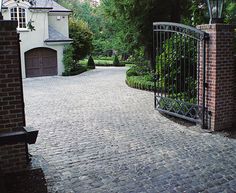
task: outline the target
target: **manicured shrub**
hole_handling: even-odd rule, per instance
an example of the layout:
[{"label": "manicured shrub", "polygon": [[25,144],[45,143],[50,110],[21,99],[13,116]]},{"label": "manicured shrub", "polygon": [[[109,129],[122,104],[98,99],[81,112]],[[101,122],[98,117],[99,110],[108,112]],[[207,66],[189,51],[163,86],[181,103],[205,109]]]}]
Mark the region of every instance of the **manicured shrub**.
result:
[{"label": "manicured shrub", "polygon": [[112,61],[114,59],[112,57],[108,56],[97,56],[96,55],[95,60],[105,60]]},{"label": "manicured shrub", "polygon": [[78,65],[76,69],[72,71],[68,72],[65,72],[61,75],[66,76],[74,76],[82,73],[87,71],[87,68],[85,66],[79,65]]},{"label": "manicured shrub", "polygon": [[143,76],[149,74],[150,70],[144,65],[135,65],[133,66],[128,70],[126,74],[128,75],[126,76]]},{"label": "manicured shrub", "polygon": [[96,67],[97,66],[113,66],[113,61],[111,60],[103,60],[99,59],[101,60],[95,60]]},{"label": "manicured shrub", "polygon": [[126,75],[127,77],[134,76],[138,76],[138,74],[135,68],[133,67],[131,68],[128,70],[127,69]]},{"label": "manicured shrub", "polygon": [[66,46],[65,47],[63,53],[63,61],[65,72],[66,73],[72,72],[71,71],[73,67],[75,62],[73,58],[74,48],[70,45]]},{"label": "manicured shrub", "polygon": [[154,81],[153,77],[150,73],[149,71],[151,71],[144,65],[134,65],[136,66],[132,66],[126,73],[126,81],[127,85],[133,88],[136,88],[142,90],[154,91]]},{"label": "manicured shrub", "polygon": [[[113,61],[111,60],[100,60],[94,59],[95,66],[114,66],[113,63]],[[83,59],[85,60],[81,60],[78,62],[82,65],[87,65],[88,63],[88,59]]]},{"label": "manicured shrub", "polygon": [[64,48],[63,57],[63,61],[65,70],[63,74],[61,75],[66,76],[77,75],[81,73],[86,71],[87,69],[87,68],[81,65],[73,59],[73,55],[74,49],[72,46],[73,45],[69,45]]},{"label": "manicured shrub", "polygon": [[136,88],[142,90],[154,91],[154,82],[151,75],[148,75],[144,76],[132,76],[128,77],[127,75],[126,81],[127,85],[133,88]]},{"label": "manicured shrub", "polygon": [[90,56],[87,63],[87,67],[90,69],[95,69],[95,63],[91,55]]},{"label": "manicured shrub", "polygon": [[116,66],[121,66],[121,64],[117,55],[116,54],[113,61],[113,65]]}]

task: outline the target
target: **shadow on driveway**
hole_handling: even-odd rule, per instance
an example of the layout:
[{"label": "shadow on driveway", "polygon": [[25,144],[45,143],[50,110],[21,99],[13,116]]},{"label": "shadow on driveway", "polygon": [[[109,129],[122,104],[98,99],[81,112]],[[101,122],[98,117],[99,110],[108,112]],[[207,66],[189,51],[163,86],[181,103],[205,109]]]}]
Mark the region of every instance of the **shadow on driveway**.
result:
[{"label": "shadow on driveway", "polygon": [[2,185],[1,189],[1,193],[44,193],[48,193],[47,188],[46,181],[44,177],[44,173],[43,173],[42,169],[33,169],[35,170],[20,172],[18,173],[8,174],[5,176],[4,177],[4,182],[2,177],[1,180],[0,179]]}]

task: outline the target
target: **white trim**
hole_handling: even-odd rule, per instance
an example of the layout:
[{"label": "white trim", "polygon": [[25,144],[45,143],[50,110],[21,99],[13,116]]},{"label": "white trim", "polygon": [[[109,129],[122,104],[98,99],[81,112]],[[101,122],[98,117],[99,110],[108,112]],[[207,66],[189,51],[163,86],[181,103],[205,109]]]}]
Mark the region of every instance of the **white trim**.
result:
[{"label": "white trim", "polygon": [[53,11],[53,13],[50,9],[49,14],[49,16],[67,16],[71,15],[72,12],[67,12]]},{"label": "white trim", "polygon": [[28,32],[31,31],[27,28],[17,28],[17,31],[20,32]]},{"label": "white trim", "polygon": [[0,13],[2,9],[2,7],[3,1],[1,0],[0,1]]},{"label": "white trim", "polygon": [[[24,31],[28,30],[27,25],[28,20],[27,15],[27,8],[19,6],[15,6],[13,7],[9,7],[9,17],[11,21],[12,19],[11,12],[12,14],[11,10],[17,8],[17,13],[16,11],[17,15],[17,20],[18,24],[17,29],[20,33],[20,31]],[[19,17],[20,19],[19,14],[19,9],[24,9],[25,17],[25,28],[20,28],[19,25],[20,24]]]},{"label": "white trim", "polygon": [[45,44],[49,46],[58,45],[62,45],[71,44],[72,42],[73,41],[69,42],[58,42],[54,41],[56,42],[45,42]]},{"label": "white trim", "polygon": [[10,8],[20,6],[18,7],[22,7],[26,9],[30,7],[30,4],[26,1],[21,1],[18,3],[17,3],[14,1],[10,0],[6,2],[3,4],[4,6]]}]

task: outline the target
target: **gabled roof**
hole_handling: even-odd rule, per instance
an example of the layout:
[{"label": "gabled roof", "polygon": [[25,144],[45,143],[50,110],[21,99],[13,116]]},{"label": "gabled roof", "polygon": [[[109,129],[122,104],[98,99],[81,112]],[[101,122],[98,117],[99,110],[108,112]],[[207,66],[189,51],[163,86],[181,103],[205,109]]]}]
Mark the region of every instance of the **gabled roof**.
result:
[{"label": "gabled roof", "polygon": [[[50,9],[50,12],[71,12],[71,10],[67,9],[64,7],[60,5],[56,2],[53,0],[31,0],[32,4],[33,5],[28,8],[31,9]],[[4,4],[5,4],[10,0],[3,0],[3,4],[3,6],[7,6],[5,5]]]},{"label": "gabled roof", "polygon": [[67,9],[64,7],[60,5],[56,2],[52,0],[35,0],[36,4],[31,7],[32,8],[34,9],[35,7],[35,9],[40,8],[46,8],[51,9],[50,12],[71,12],[71,10]]},{"label": "gabled roof", "polygon": [[73,40],[65,36],[59,32],[54,29],[53,27],[49,26],[49,37],[46,41],[45,39],[45,42],[72,42]]}]

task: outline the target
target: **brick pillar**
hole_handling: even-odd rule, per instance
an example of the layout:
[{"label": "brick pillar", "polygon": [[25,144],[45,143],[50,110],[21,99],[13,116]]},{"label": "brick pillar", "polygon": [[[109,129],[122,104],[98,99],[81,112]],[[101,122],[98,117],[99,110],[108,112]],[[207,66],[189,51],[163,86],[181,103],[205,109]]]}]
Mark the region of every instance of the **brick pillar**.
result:
[{"label": "brick pillar", "polygon": [[[23,95],[22,84],[21,71],[19,41],[19,36],[16,32],[17,22],[13,21],[0,21],[0,134],[12,132],[16,131],[24,126],[25,126],[24,105],[23,100]],[[25,143],[19,143],[11,145],[0,145],[0,168],[4,173],[21,170],[26,167],[26,148]]]},{"label": "brick pillar", "polygon": [[208,123],[212,130],[217,130],[232,129],[235,125],[236,114],[235,109],[236,100],[235,95],[236,84],[235,79],[236,75],[235,73],[234,50],[234,30],[235,26],[231,25],[221,24],[213,24],[211,25],[201,25],[197,27],[200,29],[208,33],[210,37],[209,41],[207,41],[206,56],[206,81],[207,85],[206,92],[206,106],[210,115],[208,118]]}]

